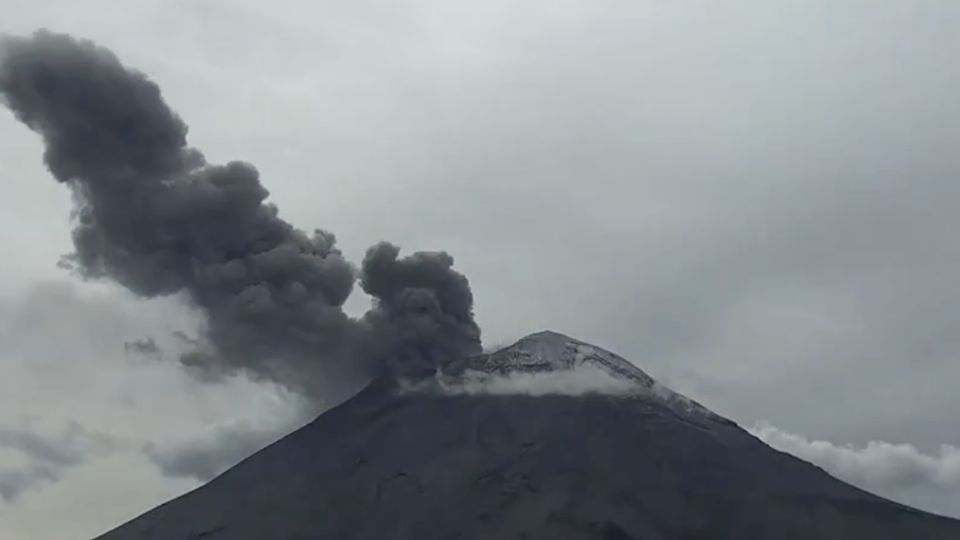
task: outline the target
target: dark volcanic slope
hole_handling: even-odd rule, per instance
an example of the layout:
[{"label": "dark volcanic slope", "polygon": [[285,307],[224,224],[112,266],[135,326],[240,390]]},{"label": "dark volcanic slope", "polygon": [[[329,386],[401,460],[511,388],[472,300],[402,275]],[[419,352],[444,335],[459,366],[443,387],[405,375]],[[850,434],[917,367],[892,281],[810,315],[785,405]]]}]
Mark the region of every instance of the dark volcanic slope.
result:
[{"label": "dark volcanic slope", "polygon": [[733,540],[886,540],[960,540],[960,522],[910,509],[850,487],[807,463],[769,448],[736,425],[667,390],[617,356],[557,334],[534,335],[493,356],[473,360],[468,367],[494,373],[555,371],[587,364],[635,384],[635,391],[613,394],[561,395],[471,394],[433,391],[399,392],[380,382],[289,436],[258,453],[198,490],[168,503],[101,537],[105,540],[159,539],[163,540],[480,539]]}]

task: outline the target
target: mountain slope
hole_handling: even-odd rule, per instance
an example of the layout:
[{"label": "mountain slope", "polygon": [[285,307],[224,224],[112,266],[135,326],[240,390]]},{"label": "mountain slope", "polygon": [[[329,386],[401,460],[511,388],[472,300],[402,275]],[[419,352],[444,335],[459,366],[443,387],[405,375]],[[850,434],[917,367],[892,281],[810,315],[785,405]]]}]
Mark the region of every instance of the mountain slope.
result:
[{"label": "mountain slope", "polygon": [[[436,381],[400,388],[381,380],[303,428],[258,453],[197,490],[172,501],[103,536],[99,540],[160,539],[164,540],[475,539],[579,539],[632,540],[960,539],[960,522],[920,512],[869,494],[838,481],[812,465],[770,448],[731,422],[665,388],[617,355],[558,334],[541,332],[497,353],[461,361]],[[575,374],[595,368],[587,384],[557,384],[556,374]],[[556,388],[536,386],[539,375]],[[515,394],[519,387],[537,395]]]}]

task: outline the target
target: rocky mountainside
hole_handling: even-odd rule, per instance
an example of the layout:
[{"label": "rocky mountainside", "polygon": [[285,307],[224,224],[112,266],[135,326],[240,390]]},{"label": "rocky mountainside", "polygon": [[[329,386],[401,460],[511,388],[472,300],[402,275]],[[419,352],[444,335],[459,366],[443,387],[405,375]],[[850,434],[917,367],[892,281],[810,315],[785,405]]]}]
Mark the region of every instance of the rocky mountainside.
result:
[{"label": "rocky mountainside", "polygon": [[377,381],[343,404],[327,412],[308,425],[250,457],[201,488],[165,504],[103,536],[99,540],[345,540],[352,539],[443,540],[533,539],[672,540],[955,540],[960,538],[960,522],[893,503],[845,484],[813,465],[772,449],[730,421],[663,386],[625,360],[605,350],[552,332],[535,334],[497,353],[461,360],[429,380],[404,383]]}]

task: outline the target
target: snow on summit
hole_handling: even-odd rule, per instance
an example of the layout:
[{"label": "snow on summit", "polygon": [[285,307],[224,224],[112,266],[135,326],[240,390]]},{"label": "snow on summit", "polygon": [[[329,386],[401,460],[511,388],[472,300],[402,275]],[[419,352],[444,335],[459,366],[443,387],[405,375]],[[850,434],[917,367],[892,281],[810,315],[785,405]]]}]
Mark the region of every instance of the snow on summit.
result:
[{"label": "snow on summit", "polygon": [[462,363],[449,366],[432,379],[401,384],[406,391],[438,390],[447,394],[532,395],[571,395],[600,394],[629,397],[651,397],[664,402],[679,411],[716,416],[712,412],[697,403],[659,383],[643,371],[623,358],[609,351],[552,331],[542,331],[523,338],[512,345],[494,352],[465,359]]}]

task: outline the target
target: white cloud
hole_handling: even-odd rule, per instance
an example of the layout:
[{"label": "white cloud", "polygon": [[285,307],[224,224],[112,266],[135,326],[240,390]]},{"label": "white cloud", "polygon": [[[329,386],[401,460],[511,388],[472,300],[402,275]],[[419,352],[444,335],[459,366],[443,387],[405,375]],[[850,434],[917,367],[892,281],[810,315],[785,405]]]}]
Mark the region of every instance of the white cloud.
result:
[{"label": "white cloud", "polygon": [[61,429],[51,431],[41,426],[22,422],[18,425],[0,425],[0,449],[5,451],[0,457],[0,498],[8,502],[12,501],[23,492],[46,482],[56,482],[63,470],[81,465],[90,457],[107,454],[119,447],[119,443],[109,436],[90,432],[76,422],[69,422]]},{"label": "white cloud", "polygon": [[643,389],[636,383],[614,375],[596,366],[585,364],[574,369],[543,372],[513,372],[506,374],[493,374],[476,371],[468,371],[461,376],[453,377],[439,376],[424,381],[408,382],[404,389],[411,392],[426,391],[437,391],[450,395],[463,394],[472,395],[481,394],[498,395],[521,394],[534,396],[553,395],[572,395],[599,394],[622,395],[636,393]]},{"label": "white cloud", "polygon": [[[273,387],[236,377],[219,384],[202,384],[178,367],[175,354],[178,341],[171,333],[195,328],[198,320],[174,299],[142,301],[109,285],[61,281],[36,283],[19,293],[0,296],[0,539],[49,540],[91,537],[197,485],[196,478],[174,477],[144,450],[148,442],[154,442],[154,450],[174,460],[179,449],[205,447],[207,470],[215,470],[241,457],[237,452],[256,449],[248,445],[237,448],[240,428],[248,426],[262,432],[292,426],[288,418],[303,414],[301,404]],[[154,337],[160,350],[145,356],[125,344]],[[235,428],[223,438],[224,425]]]},{"label": "white cloud", "polygon": [[960,448],[950,445],[942,445],[936,452],[926,453],[909,444],[872,441],[860,446],[841,444],[823,440],[812,440],[800,435],[784,431],[767,423],[760,423],[749,429],[753,434],[774,448],[789,453],[819,466],[838,478],[861,488],[891,499],[932,511],[960,517]]},{"label": "white cloud", "polygon": [[72,540],[93,538],[169,499],[196,487],[200,483],[193,479],[165,477],[139,452],[118,452],[90,460],[83,465],[62,471],[59,481],[45,483],[39,488],[25,491],[11,505],[0,501],[0,538],[22,540]]},{"label": "white cloud", "polygon": [[219,425],[209,427],[201,433],[159,442],[150,441],[143,446],[144,452],[166,477],[191,478],[202,481],[209,480],[268,445],[299,427],[309,418],[304,414],[296,414],[294,407],[289,407],[276,416],[260,419],[256,422],[244,419],[227,421]]}]

